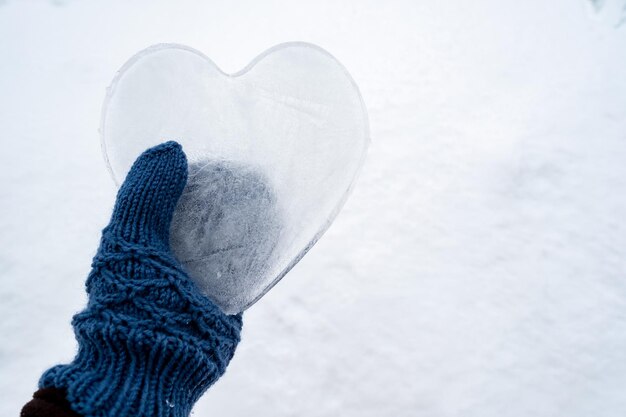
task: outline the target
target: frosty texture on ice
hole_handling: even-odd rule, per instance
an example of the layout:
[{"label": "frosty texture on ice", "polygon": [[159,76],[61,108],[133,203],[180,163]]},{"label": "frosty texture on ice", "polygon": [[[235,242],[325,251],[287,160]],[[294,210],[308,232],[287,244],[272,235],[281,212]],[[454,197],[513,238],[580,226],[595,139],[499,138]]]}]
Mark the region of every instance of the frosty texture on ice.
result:
[{"label": "frosty texture on ice", "polygon": [[134,160],[144,149],[167,140],[176,140],[182,144],[189,160],[189,181],[174,215],[170,240],[174,253],[201,290],[227,313],[241,312],[255,302],[288,272],[329,227],[345,201],[363,162],[369,139],[367,116],[358,88],[343,66],[319,47],[302,43],[286,43],[264,52],[240,72],[230,75],[223,72],[201,53],[181,45],[156,45],[137,54],[122,67],[109,89],[103,109],[101,135],[104,155],[115,181],[121,183]]},{"label": "frosty texture on ice", "polygon": [[264,175],[250,166],[210,160],[190,165],[188,184],[180,200],[173,219],[170,242],[177,257],[184,265],[191,277],[215,277],[215,279],[198,279],[197,283],[202,291],[221,301],[225,310],[234,310],[246,302],[247,292],[240,293],[241,289],[255,288],[260,285],[272,260],[273,250],[278,239],[281,227],[276,198]]}]

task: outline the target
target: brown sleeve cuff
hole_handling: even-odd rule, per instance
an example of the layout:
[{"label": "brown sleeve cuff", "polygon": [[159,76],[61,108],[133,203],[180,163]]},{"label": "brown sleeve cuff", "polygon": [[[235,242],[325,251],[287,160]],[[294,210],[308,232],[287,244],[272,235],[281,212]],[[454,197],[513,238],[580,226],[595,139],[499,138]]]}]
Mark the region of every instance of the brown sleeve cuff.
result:
[{"label": "brown sleeve cuff", "polygon": [[41,388],[33,394],[33,399],[26,404],[22,409],[20,416],[23,417],[82,417],[82,416],[70,408],[70,404],[66,398],[66,394],[65,390],[57,388]]}]

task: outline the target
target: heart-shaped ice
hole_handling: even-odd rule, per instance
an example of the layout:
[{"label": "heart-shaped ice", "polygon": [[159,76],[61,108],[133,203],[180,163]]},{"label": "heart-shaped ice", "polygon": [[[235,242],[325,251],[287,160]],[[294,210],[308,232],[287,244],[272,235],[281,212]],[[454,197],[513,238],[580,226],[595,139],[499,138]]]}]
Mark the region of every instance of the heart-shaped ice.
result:
[{"label": "heart-shaped ice", "polygon": [[316,242],[335,218],[345,201],[362,165],[369,141],[367,113],[357,86],[341,64],[321,48],[306,43],[287,43],[272,48],[257,57],[242,71],[231,75],[224,73],[209,59],[196,50],[181,45],[156,45],[138,53],[125,64],[114,79],[104,103],[101,130],[103,152],[115,181],[119,184],[138,155],[147,148],[167,140],[176,140],[182,144],[189,161],[189,181],[174,215],[170,239],[173,251],[200,289],[227,314],[241,312],[260,298],[288,272]]}]

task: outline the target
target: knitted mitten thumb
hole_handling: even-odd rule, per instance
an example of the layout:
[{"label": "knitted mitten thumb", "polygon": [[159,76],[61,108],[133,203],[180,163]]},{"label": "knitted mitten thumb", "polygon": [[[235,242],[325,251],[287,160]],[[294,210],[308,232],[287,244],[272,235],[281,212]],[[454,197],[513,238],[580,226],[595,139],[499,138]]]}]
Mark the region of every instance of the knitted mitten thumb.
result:
[{"label": "knitted mitten thumb", "polygon": [[239,341],[242,324],[241,315],[228,316],[200,293],[171,253],[168,242],[171,218],[187,179],[187,162],[180,145],[174,142],[167,142],[146,151],[136,160],[119,192],[110,224],[104,229],[99,249],[93,261],[92,270],[87,280],[88,304],[85,310],[75,316],[72,322],[78,344],[78,353],[72,363],[51,368],[40,378],[40,388],[58,388],[64,390],[72,410],[86,417],[142,417],[187,416],[202,393],[224,373]]}]

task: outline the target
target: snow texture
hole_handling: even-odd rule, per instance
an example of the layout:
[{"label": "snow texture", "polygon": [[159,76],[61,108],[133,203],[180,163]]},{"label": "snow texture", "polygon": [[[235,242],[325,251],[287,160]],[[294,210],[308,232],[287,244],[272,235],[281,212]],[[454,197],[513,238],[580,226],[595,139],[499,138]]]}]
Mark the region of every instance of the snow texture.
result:
[{"label": "snow texture", "polygon": [[40,373],[53,363],[70,360],[76,350],[69,317],[85,304],[84,280],[116,193],[102,160],[97,130],[105,89],[115,71],[136,51],[158,42],[182,42],[204,52],[228,72],[237,71],[265,48],[289,40],[305,40],[326,48],[349,69],[360,88],[369,111],[372,142],[361,177],[343,211],[319,243],[270,293],[245,313],[243,340],[227,373],[197,404],[195,416],[260,416],[623,417],[626,407],[626,96],[626,26],[604,17],[611,0],[598,13],[588,0],[393,2],[320,1],[310,2],[124,2],[23,2],[6,0],[0,4],[0,125],[2,130],[0,232],[0,415],[14,416],[33,391]]},{"label": "snow texture", "polygon": [[[172,230],[172,248],[193,280],[227,314],[239,313],[254,303],[282,278],[318,239],[338,214],[362,166],[369,141],[367,115],[361,95],[345,68],[326,52],[314,45],[290,42],[275,46],[256,57],[245,69],[228,76],[200,52],[186,46],[161,44],[143,50],[129,60],[115,78],[105,100],[101,133],[107,164],[118,183],[122,181],[136,157],[146,149],[166,140],[180,141],[194,169],[182,203],[178,207]],[[271,207],[266,203],[268,191],[271,195]]]},{"label": "snow texture", "polygon": [[626,0],[614,0],[610,1],[606,0],[590,0],[591,3],[598,17],[607,22],[614,25],[617,28],[626,23]]}]

